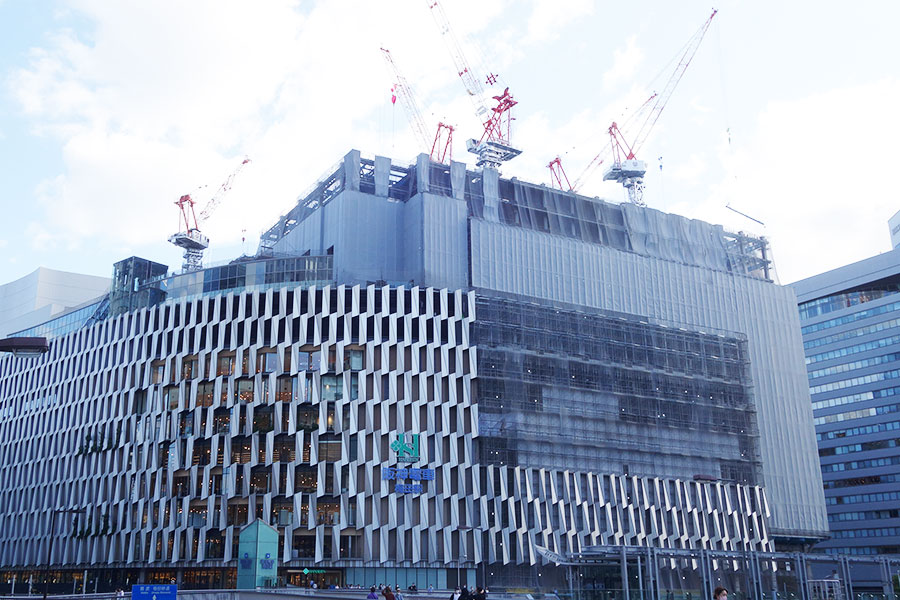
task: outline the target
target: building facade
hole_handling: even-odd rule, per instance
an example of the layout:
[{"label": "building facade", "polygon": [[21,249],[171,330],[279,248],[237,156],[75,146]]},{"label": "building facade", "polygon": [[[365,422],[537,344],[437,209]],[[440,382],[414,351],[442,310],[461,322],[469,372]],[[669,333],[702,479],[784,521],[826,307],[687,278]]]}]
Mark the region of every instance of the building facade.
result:
[{"label": "building facade", "polygon": [[900,552],[900,484],[900,388],[895,381],[900,375],[900,249],[884,253],[792,284],[798,297],[809,382],[832,539],[818,545],[827,552],[859,554],[895,554]]},{"label": "building facade", "polygon": [[[52,534],[54,574],[69,586],[89,564],[103,581],[179,581],[190,588],[232,583],[240,529],[258,518],[280,530],[279,574],[291,583],[393,584],[443,587],[485,581],[497,589],[563,581],[547,559],[599,544],[762,552],[824,537],[827,526],[793,293],[770,281],[766,240],[633,205],[618,205],[500,177],[496,170],[467,171],[463,163],[392,165],[388,158],[363,159],[355,150],[262,237],[257,256],[210,269],[176,274],[137,258],[117,262],[105,317],[56,339],[49,355],[33,363],[7,357],[0,364],[0,434],[10,441],[0,455],[0,567],[21,580],[43,561]],[[86,512],[61,516],[52,532],[48,515],[55,508]]]}]

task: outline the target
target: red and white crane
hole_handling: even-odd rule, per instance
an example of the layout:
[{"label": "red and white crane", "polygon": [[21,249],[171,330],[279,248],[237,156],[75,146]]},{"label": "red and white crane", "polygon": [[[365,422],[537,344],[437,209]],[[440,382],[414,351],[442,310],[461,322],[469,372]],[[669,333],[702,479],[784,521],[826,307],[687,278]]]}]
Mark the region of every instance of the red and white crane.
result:
[{"label": "red and white crane", "polygon": [[385,48],[381,48],[382,55],[394,74],[395,83],[392,89],[394,95],[392,100],[399,99],[407,112],[411,126],[419,144],[423,150],[431,144],[430,158],[434,161],[443,163],[452,158],[452,134],[454,130],[452,126],[439,122],[433,142],[427,133],[427,126],[419,108],[411,86],[396,64],[390,51]]},{"label": "red and white crane", "polygon": [[202,258],[203,252],[209,245],[209,239],[201,232],[199,227],[212,213],[232,186],[233,181],[237,174],[241,172],[245,165],[251,162],[249,158],[245,158],[227,178],[197,216],[195,212],[195,206],[196,202],[190,194],[182,195],[175,203],[179,210],[179,232],[169,237],[168,241],[184,250],[182,271],[194,271],[202,268]]},{"label": "red and white crane", "polygon": [[[606,181],[616,181],[625,187],[630,202],[643,206],[643,178],[646,172],[646,163],[636,158],[636,154],[645,142],[670,98],[696,53],[717,11],[713,9],[712,13],[688,41],[680,55],[679,59],[662,92],[653,94],[629,119],[628,123],[637,123],[637,132],[633,138],[626,134],[634,128],[620,128],[615,121],[609,126],[610,145],[596,155],[570,187],[570,191],[577,191],[591,173],[612,155],[612,162],[602,178]],[[559,157],[550,163],[551,177],[562,189],[561,181],[556,171],[563,172]],[[628,144],[627,139],[634,139],[632,143]]]},{"label": "red and white crane", "polygon": [[643,178],[646,171],[646,163],[636,158],[636,152],[642,147],[698,49],[717,11],[713,9],[712,13],[696,33],[689,40],[674,71],[667,82],[663,90],[657,97],[647,116],[639,128],[633,143],[629,145],[614,121],[608,130],[613,154],[613,162],[603,175],[604,181],[616,181],[625,187],[630,202],[644,207],[643,192],[644,187]]},{"label": "red and white crane", "polygon": [[[480,119],[484,128],[479,139],[472,138],[466,141],[467,149],[478,156],[477,165],[498,168],[501,164],[521,154],[521,150],[510,146],[511,110],[517,103],[507,87],[502,94],[492,96],[493,103],[489,102],[480,78],[469,65],[458,39],[454,33],[447,16],[440,2],[433,0],[425,0],[427,5],[449,52],[458,75],[475,109],[476,117]],[[493,85],[497,80],[497,75],[489,72],[484,78],[486,85]]]}]

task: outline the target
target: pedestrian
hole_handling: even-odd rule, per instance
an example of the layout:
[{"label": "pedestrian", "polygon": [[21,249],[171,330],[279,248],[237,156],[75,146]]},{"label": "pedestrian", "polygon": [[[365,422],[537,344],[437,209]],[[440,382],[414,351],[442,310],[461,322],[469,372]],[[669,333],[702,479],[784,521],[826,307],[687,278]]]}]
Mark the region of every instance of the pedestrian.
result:
[{"label": "pedestrian", "polygon": [[401,591],[401,587],[397,586],[394,591],[395,600],[403,600],[403,597]]},{"label": "pedestrian", "polygon": [[461,596],[461,591],[459,587],[457,587],[451,595],[450,600],[460,600]]},{"label": "pedestrian", "polygon": [[476,591],[473,597],[473,600],[486,600],[487,595],[485,590],[482,586],[477,586]]},{"label": "pedestrian", "polygon": [[471,596],[469,591],[466,586],[462,586],[461,591],[461,600],[471,600]]},{"label": "pedestrian", "polygon": [[385,586],[381,593],[384,596],[385,600],[395,600],[395,596],[388,584],[387,586]]},{"label": "pedestrian", "polygon": [[433,584],[429,584],[427,589],[428,593],[432,593],[434,591],[434,587]]},{"label": "pedestrian", "polygon": [[371,586],[370,591],[366,598],[366,600],[378,600],[378,593],[376,592],[376,588],[373,584],[373,586]]},{"label": "pedestrian", "polygon": [[720,586],[715,588],[713,598],[713,600],[727,600],[727,590],[723,587]]}]

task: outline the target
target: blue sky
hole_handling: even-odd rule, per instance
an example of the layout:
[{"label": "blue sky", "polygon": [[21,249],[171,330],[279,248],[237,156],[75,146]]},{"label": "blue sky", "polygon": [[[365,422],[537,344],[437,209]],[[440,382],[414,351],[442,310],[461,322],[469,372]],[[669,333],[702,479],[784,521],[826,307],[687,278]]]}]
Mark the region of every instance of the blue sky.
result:
[{"label": "blue sky", "polygon": [[[377,49],[388,47],[413,88],[429,130],[441,119],[458,126],[454,158],[474,164],[462,141],[481,132],[424,0],[295,2],[141,2],[0,0],[0,199],[5,226],[0,237],[0,283],[22,276],[41,266],[108,276],[113,261],[135,254],[178,267],[181,253],[165,240],[178,226],[174,200],[193,189],[202,204],[246,154],[253,160],[203,229],[212,238],[207,258],[215,263],[255,249],[258,235],[351,148],[407,162],[423,149],[411,132],[403,109],[390,103],[391,76]],[[641,154],[651,167],[645,197],[649,206],[770,237],[780,281],[786,283],[890,249],[887,219],[900,208],[893,170],[900,161],[900,77],[898,73],[900,2],[774,2],[731,0],[720,3],[712,27]],[[665,83],[657,77],[712,10],[707,2],[474,1],[446,0],[445,8],[474,68],[498,71],[518,101],[512,138],[524,154],[504,167],[503,175],[549,183],[548,162],[559,153],[572,179],[607,142],[608,124]],[[602,181],[598,171],[580,191],[620,202],[622,189]],[[726,209],[726,203],[765,223],[763,227]]]}]

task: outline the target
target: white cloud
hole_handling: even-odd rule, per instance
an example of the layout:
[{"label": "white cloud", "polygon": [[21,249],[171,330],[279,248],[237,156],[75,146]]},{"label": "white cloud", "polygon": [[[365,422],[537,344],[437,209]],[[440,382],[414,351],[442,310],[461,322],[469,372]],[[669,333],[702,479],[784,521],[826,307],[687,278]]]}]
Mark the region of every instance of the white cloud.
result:
[{"label": "white cloud", "polygon": [[[35,240],[70,242],[98,237],[132,245],[156,244],[175,231],[177,212],[172,203],[183,193],[208,184],[197,196],[202,205],[245,153],[254,159],[205,227],[214,244],[240,240],[242,228],[253,238],[291,205],[298,194],[354,144],[360,149],[411,157],[420,151],[407,131],[405,114],[385,114],[391,80],[377,51],[384,37],[396,41],[391,50],[403,56],[408,75],[428,97],[439,84],[458,86],[447,68],[440,77],[418,77],[435,72],[436,61],[448,61],[425,8],[416,2],[392,12],[379,3],[322,2],[301,13],[294,2],[283,1],[251,6],[241,2],[162,2],[149,5],[78,0],[70,3],[71,11],[94,25],[93,31],[76,34],[66,29],[49,33],[45,47],[32,49],[28,65],[14,72],[7,82],[37,133],[55,137],[61,144],[65,170],[43,183],[35,193],[44,214],[35,224]],[[473,112],[465,102],[457,102],[452,111]],[[428,109],[443,109],[432,102]]]},{"label": "white cloud", "polygon": [[698,183],[703,175],[707,174],[709,170],[709,166],[707,160],[699,154],[694,153],[690,155],[686,161],[670,164],[663,164],[667,174],[676,180],[692,184]]},{"label": "white cloud", "polygon": [[712,188],[710,199],[702,206],[680,207],[708,221],[725,223],[735,229],[760,230],[757,225],[724,209],[726,203],[767,224],[763,233],[771,238],[776,265],[782,282],[792,282],[890,249],[886,221],[898,208],[898,196],[890,182],[891,169],[900,162],[900,151],[894,141],[900,137],[900,121],[894,108],[900,103],[900,79],[886,79],[874,83],[826,92],[790,101],[773,102],[761,113],[753,141],[731,153],[724,144],[719,153],[728,174]]},{"label": "white cloud", "polygon": [[593,12],[594,4],[589,0],[534,0],[532,13],[528,21],[526,39],[528,43],[547,41],[557,38],[566,25]]},{"label": "white cloud", "polygon": [[614,61],[612,67],[605,72],[602,77],[604,87],[608,90],[613,88],[621,84],[632,80],[635,73],[643,58],[643,52],[637,45],[637,37],[633,35],[626,40],[626,45],[622,48],[617,48],[614,52]]}]

